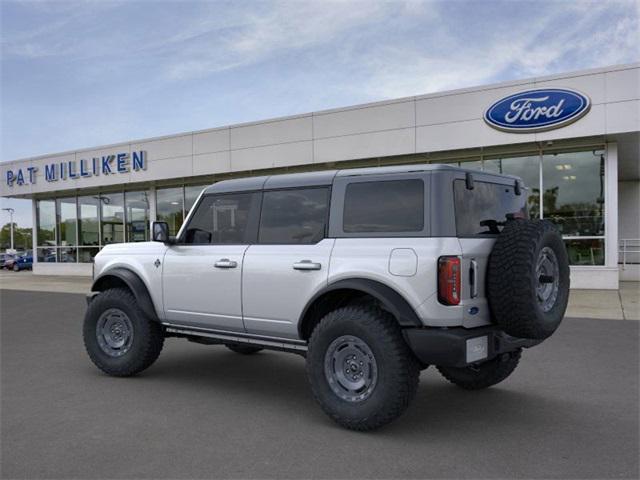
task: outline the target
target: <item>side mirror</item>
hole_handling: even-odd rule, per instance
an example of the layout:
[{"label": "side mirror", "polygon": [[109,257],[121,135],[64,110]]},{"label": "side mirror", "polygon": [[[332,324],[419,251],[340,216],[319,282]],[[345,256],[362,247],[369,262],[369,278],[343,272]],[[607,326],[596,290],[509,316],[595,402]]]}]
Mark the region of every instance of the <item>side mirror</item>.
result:
[{"label": "side mirror", "polygon": [[155,241],[165,243],[169,243],[169,228],[167,222],[152,222],[152,240]]}]

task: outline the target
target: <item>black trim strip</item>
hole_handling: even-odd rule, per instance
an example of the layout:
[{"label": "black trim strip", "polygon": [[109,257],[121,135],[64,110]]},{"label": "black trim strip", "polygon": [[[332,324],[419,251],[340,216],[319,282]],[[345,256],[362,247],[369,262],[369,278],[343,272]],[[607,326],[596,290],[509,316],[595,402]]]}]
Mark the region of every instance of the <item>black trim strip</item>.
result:
[{"label": "black trim strip", "polygon": [[236,343],[245,343],[286,350],[301,352],[307,352],[307,344],[305,341],[285,338],[255,335],[248,334],[240,332],[233,332],[189,326],[177,325],[163,322],[167,332],[181,335],[213,338],[230,341]]}]

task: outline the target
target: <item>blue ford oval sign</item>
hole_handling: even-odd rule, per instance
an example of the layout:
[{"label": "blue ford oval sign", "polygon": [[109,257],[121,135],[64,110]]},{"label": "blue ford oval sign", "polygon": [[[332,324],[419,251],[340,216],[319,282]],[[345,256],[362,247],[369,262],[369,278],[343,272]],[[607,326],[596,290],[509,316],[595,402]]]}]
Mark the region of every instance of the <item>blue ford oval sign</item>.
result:
[{"label": "blue ford oval sign", "polygon": [[590,107],[590,99],[585,95],[574,90],[564,89],[535,89],[518,93],[499,100],[486,110],[484,118],[487,123],[494,128],[505,131],[527,133],[552,129],[561,127],[575,121],[587,113]]}]

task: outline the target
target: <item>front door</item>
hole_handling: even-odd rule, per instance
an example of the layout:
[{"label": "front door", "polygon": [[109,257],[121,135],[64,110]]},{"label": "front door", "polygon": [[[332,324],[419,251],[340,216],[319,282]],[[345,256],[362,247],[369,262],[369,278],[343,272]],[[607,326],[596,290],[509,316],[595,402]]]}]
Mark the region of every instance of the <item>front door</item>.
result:
[{"label": "front door", "polygon": [[265,191],[263,196],[258,243],[249,247],[245,254],[242,285],[244,323],[249,332],[267,336],[290,338],[298,338],[297,322],[309,298],[327,284],[331,251],[335,240],[326,238],[329,198],[329,189],[314,187],[294,189]]},{"label": "front door", "polygon": [[177,243],[169,248],[164,258],[163,273],[163,291],[165,318],[170,323],[231,331],[244,331],[241,296],[243,259],[248,246],[255,239],[260,195],[253,193],[204,195],[179,237]]}]

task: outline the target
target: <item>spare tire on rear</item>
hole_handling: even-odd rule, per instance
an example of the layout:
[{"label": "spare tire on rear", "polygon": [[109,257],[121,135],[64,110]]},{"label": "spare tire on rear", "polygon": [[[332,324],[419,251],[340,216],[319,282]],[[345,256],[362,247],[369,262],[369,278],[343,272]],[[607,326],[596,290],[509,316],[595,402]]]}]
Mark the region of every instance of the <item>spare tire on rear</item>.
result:
[{"label": "spare tire on rear", "polygon": [[489,259],[487,283],[489,304],[495,323],[511,336],[530,339],[546,339],[558,328],[567,307],[570,283],[568,258],[565,246],[560,233],[556,226],[548,220],[536,220],[514,219],[508,221],[496,241]]}]

